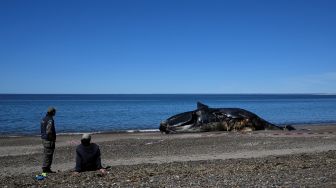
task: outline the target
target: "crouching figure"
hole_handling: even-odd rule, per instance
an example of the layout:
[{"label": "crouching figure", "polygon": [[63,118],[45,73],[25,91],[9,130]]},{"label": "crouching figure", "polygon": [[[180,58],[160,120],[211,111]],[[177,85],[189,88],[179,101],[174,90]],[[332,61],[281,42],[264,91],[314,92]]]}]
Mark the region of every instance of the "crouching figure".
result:
[{"label": "crouching figure", "polygon": [[81,144],[77,146],[76,151],[76,161],[75,174],[79,174],[80,172],[89,171],[94,171],[99,170],[102,174],[106,174],[106,170],[102,167],[101,162],[101,153],[98,145],[94,143],[91,143],[91,135],[86,133],[87,134],[83,134],[81,141]]}]

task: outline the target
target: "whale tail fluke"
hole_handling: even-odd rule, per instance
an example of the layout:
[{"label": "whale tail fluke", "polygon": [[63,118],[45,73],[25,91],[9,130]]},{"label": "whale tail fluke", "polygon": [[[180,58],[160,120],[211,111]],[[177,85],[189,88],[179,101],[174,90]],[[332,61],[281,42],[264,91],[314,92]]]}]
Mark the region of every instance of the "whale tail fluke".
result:
[{"label": "whale tail fluke", "polygon": [[210,107],[200,102],[197,102],[197,108],[198,110],[207,109]]}]

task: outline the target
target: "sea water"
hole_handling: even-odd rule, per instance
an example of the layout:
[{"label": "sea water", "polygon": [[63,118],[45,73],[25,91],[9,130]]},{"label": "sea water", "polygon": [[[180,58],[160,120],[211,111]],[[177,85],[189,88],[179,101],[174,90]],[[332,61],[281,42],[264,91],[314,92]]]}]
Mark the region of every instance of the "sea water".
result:
[{"label": "sea water", "polygon": [[163,94],[124,95],[28,95],[0,94],[0,135],[38,135],[40,130],[40,121],[45,114],[48,107],[53,106],[57,109],[57,113],[55,117],[56,129],[58,133],[99,132],[139,130],[157,130],[161,121],[175,114],[196,109],[196,103],[199,101],[212,107],[230,107],[243,108],[253,112],[266,120],[275,124],[305,124],[336,123],[336,95],[296,94],[269,94],[265,95],[257,94],[176,94],[167,95]]}]

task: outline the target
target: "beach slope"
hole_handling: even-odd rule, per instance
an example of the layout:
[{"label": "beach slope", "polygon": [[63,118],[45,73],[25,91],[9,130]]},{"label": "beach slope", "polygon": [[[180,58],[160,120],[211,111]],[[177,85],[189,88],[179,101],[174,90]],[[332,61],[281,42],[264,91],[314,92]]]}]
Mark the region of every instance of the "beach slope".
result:
[{"label": "beach slope", "polygon": [[289,132],[283,131],[231,132],[212,132],[168,135],[157,133],[122,133],[96,134],[92,136],[92,141],[100,145],[102,154],[103,166],[110,166],[107,175],[103,176],[96,172],[85,172],[78,176],[71,174],[75,164],[75,148],[79,143],[80,135],[64,135],[58,136],[52,169],[59,172],[53,174],[49,174],[45,180],[39,181],[34,179],[35,175],[40,173],[40,169],[42,157],[42,145],[39,137],[0,137],[0,187],[40,187],[45,186],[72,187],[174,187],[181,186],[185,187],[242,186],[271,186],[280,187],[287,186],[336,187],[336,125],[325,125],[323,126],[296,126],[298,130]]}]

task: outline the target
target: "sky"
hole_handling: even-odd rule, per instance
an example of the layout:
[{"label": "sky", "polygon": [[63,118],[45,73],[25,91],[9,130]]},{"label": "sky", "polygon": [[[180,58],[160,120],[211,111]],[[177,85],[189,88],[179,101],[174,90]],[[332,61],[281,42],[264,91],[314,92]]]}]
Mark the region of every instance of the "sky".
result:
[{"label": "sky", "polygon": [[336,93],[336,1],[330,0],[178,0],[89,0],[40,0],[0,0],[0,93],[37,94],[153,94],[202,93]]}]

